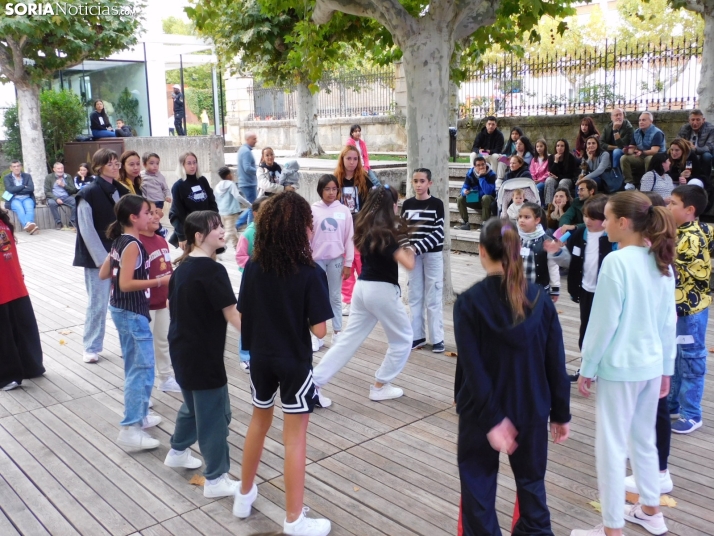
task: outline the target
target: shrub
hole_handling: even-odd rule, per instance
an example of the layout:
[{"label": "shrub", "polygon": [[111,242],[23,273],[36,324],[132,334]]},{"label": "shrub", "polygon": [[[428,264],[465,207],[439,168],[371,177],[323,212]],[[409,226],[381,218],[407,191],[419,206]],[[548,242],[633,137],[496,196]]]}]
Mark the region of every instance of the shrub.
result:
[{"label": "shrub", "polygon": [[202,126],[200,125],[191,124],[187,124],[187,136],[202,136]]},{"label": "shrub", "polygon": [[[116,119],[122,119],[126,125],[130,126],[133,129],[143,126],[143,119],[139,112],[139,101],[131,93],[126,86],[121,93],[115,107],[115,111],[114,115]],[[132,134],[136,135],[135,129]]]}]

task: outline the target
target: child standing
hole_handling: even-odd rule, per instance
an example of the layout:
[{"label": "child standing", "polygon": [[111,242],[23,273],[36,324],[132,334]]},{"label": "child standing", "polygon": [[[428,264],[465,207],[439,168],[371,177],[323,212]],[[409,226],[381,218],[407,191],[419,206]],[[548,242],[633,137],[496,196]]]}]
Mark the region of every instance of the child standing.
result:
[{"label": "child standing", "polygon": [[495,505],[499,452],[507,452],[515,479],[520,508],[520,518],[514,529],[513,534],[552,534],[544,482],[547,462],[549,417],[551,434],[556,445],[568,439],[570,415],[569,409],[570,391],[565,370],[565,355],[561,328],[555,307],[538,286],[526,281],[520,256],[521,243],[515,228],[506,220],[491,219],[482,228],[478,256],[488,276],[460,295],[454,307],[454,329],[458,351],[455,396],[459,416],[458,463],[461,482],[464,535],[500,534]]},{"label": "child standing", "polygon": [[708,225],[697,220],[707,207],[707,192],[702,188],[691,185],[681,185],[671,192],[669,208],[678,227],[675,264],[677,275],[676,293],[677,329],[677,351],[675,369],[669,400],[669,414],[679,414],[679,419],[671,424],[672,432],[679,434],[689,434],[702,426],[702,402],[707,353],[705,338],[711,300],[709,283],[711,274],[710,254],[714,244],[712,231]]},{"label": "child standing", "polygon": [[120,199],[115,206],[116,221],[107,228],[107,237],[113,241],[110,252],[100,269],[99,278],[111,280],[109,309],[119,335],[125,371],[124,398],[125,403],[124,414],[117,443],[128,448],[151,449],[159,446],[159,441],[146,434],[143,429],[156,426],[162,419],[155,415],[149,415],[149,403],[154,380],[154,355],[153,340],[149,324],[150,320],[149,303],[150,289],[168,285],[170,276],[149,280],[149,257],[139,238],[139,233],[147,230],[151,219],[149,203],[141,197],[131,194]]},{"label": "child standing", "polygon": [[541,207],[535,203],[527,202],[520,208],[518,220],[518,231],[521,238],[522,245],[520,253],[523,259],[525,275],[528,282],[539,284],[549,293],[553,302],[557,302],[559,296],[560,278],[559,268],[553,259],[548,257],[547,251],[544,247],[545,241],[549,240],[541,224],[543,213]]},{"label": "child standing", "polygon": [[[326,272],[330,299],[333,313],[332,322],[333,333],[332,338],[332,345],[336,344],[342,330],[341,293],[342,281],[350,276],[354,255],[353,236],[354,232],[352,219],[349,209],[337,200],[339,190],[337,178],[333,175],[325,174],[318,179],[317,190],[321,200],[312,205],[313,231],[310,241],[314,261]],[[319,350],[321,341],[313,336],[313,351]]]},{"label": "child standing", "polygon": [[517,225],[519,212],[525,201],[525,197],[524,193],[522,189],[516,189],[513,193],[511,205],[507,209],[507,215],[508,217],[514,225]]},{"label": "child standing", "polygon": [[426,168],[417,168],[413,174],[412,183],[416,196],[405,200],[402,207],[402,215],[413,227],[410,236],[410,247],[416,253],[414,268],[409,273],[408,293],[413,335],[412,350],[422,348],[426,342],[424,320],[424,309],[426,308],[426,320],[433,353],[444,353],[443,305],[442,283],[443,279],[444,206],[441,200],[430,195],[429,189],[432,185],[431,171]]},{"label": "child standing", "polygon": [[[397,398],[403,396],[403,390],[389,383],[403,370],[409,357],[413,339],[411,324],[401,299],[401,291],[398,280],[398,263],[410,271],[415,267],[414,253],[411,248],[400,246],[400,241],[406,242],[408,230],[404,221],[396,216],[398,196],[394,189],[385,186],[372,189],[356,221],[354,239],[355,246],[361,253],[363,260],[363,268],[354,291],[353,308],[347,328],[336,343],[325,355],[314,371],[314,383],[320,389],[350,360],[379,321],[385,331],[389,345],[382,364],[375,374],[375,382],[370,388],[369,399],[379,401]],[[325,408],[332,403],[329,399],[319,396],[320,405]]]},{"label": "child standing", "polygon": [[[288,192],[269,198],[263,205],[258,221],[253,259],[246,264],[241,283],[238,306],[242,319],[243,344],[251,353],[251,386],[254,409],[244,444],[240,487],[235,498],[233,513],[240,518],[248,517],[258,492],[255,480],[266,436],[272,423],[275,397],[279,388],[284,416],[283,427],[286,510],[283,533],[289,535],[327,536],[332,526],[327,519],[306,518],[303,511],[307,426],[316,401],[313,379],[310,333],[322,338],[326,331],[325,321],[332,317],[325,272],[316,266],[311,257],[307,231],[313,226],[310,205],[296,193]],[[274,336],[279,328],[281,336]]]},{"label": "child standing", "polygon": [[206,465],[203,473],[205,477],[204,496],[210,498],[233,496],[238,488],[238,483],[228,477],[230,462],[228,437],[231,412],[224,358],[227,322],[240,331],[240,316],[236,307],[236,299],[225,267],[214,260],[216,251],[224,247],[225,241],[220,217],[215,211],[197,211],[188,215],[185,221],[186,249],[176,262],[177,266],[169,286],[170,325],[168,338],[170,355],[177,381],[181,388],[184,401],[178,413],[169,451],[164,462],[169,467],[199,468],[202,462],[192,456],[189,447],[197,440]]},{"label": "child standing", "polygon": [[[571,536],[594,536],[598,535],[621,536],[625,519],[643,526],[652,534],[663,534],[667,529],[660,508],[660,486],[655,435],[657,399],[669,392],[676,348],[675,279],[672,272],[676,233],[675,220],[665,207],[653,207],[646,195],[631,190],[613,195],[605,206],[605,228],[609,241],[618,243],[618,250],[605,257],[599,276],[589,324],[583,343],[581,372],[577,387],[584,396],[589,396],[592,378],[598,376],[598,394],[596,402],[596,462],[604,525],[591,530],[573,530]],[[640,503],[623,508],[626,460],[628,452],[640,493]]]},{"label": "child standing", "polygon": [[232,244],[234,248],[237,248],[238,238],[235,225],[238,217],[241,211],[240,204],[243,203],[246,207],[250,207],[251,203],[241,195],[232,173],[229,168],[224,166],[218,170],[219,177],[222,179],[216,186],[214,192],[219,214],[220,214],[226,234],[225,240],[227,245]]},{"label": "child standing", "polygon": [[159,156],[155,153],[147,153],[142,156],[142,162],[145,169],[142,175],[141,190],[143,196],[147,199],[155,204],[158,208],[163,209],[164,202],[171,203],[170,191],[165,178],[159,170],[160,162]]},{"label": "child standing", "polygon": [[[170,320],[168,305],[168,284],[157,288],[150,293],[149,309],[151,320],[150,326],[153,338],[156,370],[156,377],[159,383],[158,389],[167,392],[182,392],[175,380],[170,358],[168,340],[168,332]],[[151,202],[151,218],[146,231],[140,231],[139,238],[146,251],[149,262],[149,279],[159,279],[163,277],[170,277],[173,272],[169,247],[164,238],[157,233],[160,226],[160,210]]]}]

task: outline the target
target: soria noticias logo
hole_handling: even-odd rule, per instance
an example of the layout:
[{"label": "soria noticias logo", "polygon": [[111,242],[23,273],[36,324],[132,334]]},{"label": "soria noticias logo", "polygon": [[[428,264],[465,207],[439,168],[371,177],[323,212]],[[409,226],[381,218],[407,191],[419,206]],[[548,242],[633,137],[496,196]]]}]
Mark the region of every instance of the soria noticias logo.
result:
[{"label": "soria noticias logo", "polygon": [[18,3],[6,3],[4,12],[6,16],[53,16],[57,15],[80,16],[129,16],[138,15],[139,11],[138,8],[132,5],[118,6],[103,5],[99,3],[77,3],[57,2],[51,3],[22,2]]}]

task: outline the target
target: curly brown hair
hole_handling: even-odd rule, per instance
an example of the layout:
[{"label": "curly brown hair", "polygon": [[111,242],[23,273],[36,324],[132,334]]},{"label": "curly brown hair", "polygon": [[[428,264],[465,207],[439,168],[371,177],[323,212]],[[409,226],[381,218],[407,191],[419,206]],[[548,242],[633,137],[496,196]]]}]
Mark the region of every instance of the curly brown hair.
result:
[{"label": "curly brown hair", "polygon": [[285,192],[270,197],[262,204],[259,217],[256,222],[256,232],[252,260],[259,263],[264,272],[272,272],[282,277],[297,273],[300,265],[315,266],[313,259],[307,230],[312,228],[312,211],[308,202],[296,192]]},{"label": "curly brown hair", "polygon": [[399,242],[401,238],[406,238],[409,234],[410,230],[405,220],[394,213],[394,205],[398,200],[398,195],[396,190],[387,185],[373,188],[369,193],[367,200],[355,219],[354,243],[356,248],[361,252],[368,242],[370,252],[375,253],[383,251],[394,241]]}]

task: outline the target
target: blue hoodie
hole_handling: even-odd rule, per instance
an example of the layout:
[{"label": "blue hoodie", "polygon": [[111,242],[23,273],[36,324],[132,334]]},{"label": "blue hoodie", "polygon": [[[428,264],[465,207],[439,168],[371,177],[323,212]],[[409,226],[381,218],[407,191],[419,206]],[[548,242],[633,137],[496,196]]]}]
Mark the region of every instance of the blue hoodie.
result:
[{"label": "blue hoodie", "polygon": [[467,172],[464,183],[461,189],[462,196],[465,190],[469,190],[473,192],[479,192],[481,197],[485,195],[495,196],[496,188],[495,184],[497,177],[495,173],[491,169],[488,165],[486,174],[482,176],[478,176],[475,169],[473,167]]}]

